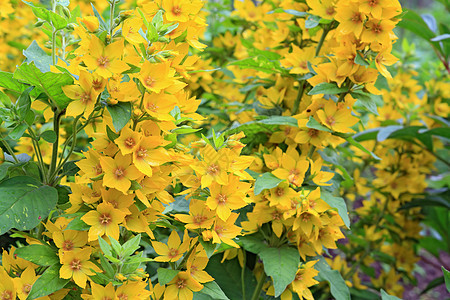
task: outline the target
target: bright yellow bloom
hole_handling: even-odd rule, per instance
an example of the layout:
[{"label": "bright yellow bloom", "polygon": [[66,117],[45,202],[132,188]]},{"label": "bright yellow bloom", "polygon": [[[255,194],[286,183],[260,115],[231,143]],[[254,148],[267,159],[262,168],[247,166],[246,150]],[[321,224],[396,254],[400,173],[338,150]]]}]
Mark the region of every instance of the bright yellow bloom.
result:
[{"label": "bright yellow bloom", "polygon": [[105,47],[101,40],[94,35],[92,35],[91,40],[89,46],[89,54],[83,56],[83,60],[89,69],[97,72],[101,77],[106,78],[112,77],[115,74],[121,73],[130,67],[123,61],[119,59],[122,55],[124,46],[123,40],[118,41],[110,44]]},{"label": "bright yellow bloom", "polygon": [[3,268],[4,267],[0,267],[0,279],[1,277],[0,284],[0,299],[8,300],[12,300],[16,299],[16,289],[14,285],[13,279],[10,278],[8,274]]},{"label": "bright yellow bloom", "polygon": [[119,235],[119,224],[123,221],[126,214],[119,210],[114,208],[112,204],[108,202],[103,202],[97,206],[97,210],[92,210],[86,213],[81,219],[87,224],[91,226],[89,230],[88,241],[94,241],[98,239],[98,236],[104,236],[102,235],[110,236],[118,241]]},{"label": "bright yellow bloom", "polygon": [[86,247],[82,249],[75,249],[72,251],[64,252],[64,254],[60,255],[60,263],[63,265],[60,269],[60,277],[64,279],[72,278],[76,284],[82,288],[85,288],[88,277],[89,276],[95,275],[95,272],[101,272],[103,271],[93,263],[89,261],[91,253],[91,248]]},{"label": "bright yellow bloom", "polygon": [[164,294],[164,300],[171,300],[175,299],[182,300],[193,300],[193,292],[197,292],[201,290],[203,286],[195,280],[186,272],[180,272],[169,282]]},{"label": "bright yellow bloom", "polygon": [[385,66],[390,66],[396,63],[399,59],[393,55],[391,54],[392,46],[389,46],[384,48],[376,55],[375,62],[376,67],[381,74],[385,77],[388,78],[392,78],[391,74],[389,72]]},{"label": "bright yellow bloom", "polygon": [[83,231],[69,230],[62,231],[57,231],[53,232],[52,237],[54,242],[57,247],[64,251],[69,251],[85,246],[88,241],[88,236],[87,232]]},{"label": "bright yellow bloom", "polygon": [[351,115],[351,109],[344,108],[338,109],[337,105],[330,99],[322,110],[318,110],[317,114],[322,124],[334,131],[345,133],[349,133],[354,132],[350,127],[356,124],[359,120],[358,118]]},{"label": "bright yellow bloom", "polygon": [[197,7],[192,4],[190,0],[162,0],[162,7],[165,11],[165,15],[166,19],[170,22],[174,21],[177,22],[185,22],[189,21],[189,14],[195,14],[198,12]]},{"label": "bright yellow bloom", "polygon": [[105,174],[103,178],[103,185],[109,187],[114,188],[120,191],[125,194],[131,186],[131,180],[136,180],[142,175],[135,166],[131,164],[132,157],[129,155],[124,156],[119,153],[114,158],[108,157],[101,157],[100,162],[103,170]]},{"label": "bright yellow bloom", "polygon": [[211,234],[214,243],[219,243],[223,242],[229,245],[234,247],[239,248],[238,244],[231,240],[241,233],[241,228],[235,225],[236,220],[239,215],[233,212],[230,217],[226,221],[216,218],[215,224]]},{"label": "bright yellow bloom", "polygon": [[322,18],[330,20],[334,19],[334,16],[336,13],[335,7],[337,0],[307,0],[307,5],[311,8],[310,13],[314,15],[319,16]]},{"label": "bright yellow bloom", "polygon": [[162,262],[174,262],[178,261],[189,248],[190,239],[186,230],[184,236],[182,243],[177,231],[173,230],[170,235],[168,240],[167,245],[161,242],[156,241],[152,241],[152,245],[155,251],[159,256],[155,258],[155,261]]},{"label": "bright yellow bloom", "polygon": [[133,152],[136,148],[142,137],[142,134],[136,131],[134,131],[127,127],[124,127],[121,131],[120,136],[116,139],[113,141],[116,143],[120,150],[123,155],[125,155]]},{"label": "bright yellow bloom", "polygon": [[162,165],[170,160],[168,152],[165,148],[155,148],[167,144],[167,141],[163,140],[160,136],[150,136],[148,137],[143,137],[142,139],[136,147],[133,153],[133,162],[137,169],[144,174],[151,177],[153,173],[152,167],[156,167]]},{"label": "bright yellow bloom", "polygon": [[130,19],[126,19],[123,23],[122,30],[122,34],[125,39],[130,43],[138,46],[138,45],[142,43],[146,43],[146,41],[143,36],[139,33],[139,31],[143,25],[143,23],[142,19],[138,18],[128,18]]},{"label": "bright yellow bloom", "polygon": [[213,225],[214,221],[215,213],[209,209],[206,205],[205,201],[197,200],[192,198],[189,207],[189,215],[183,214],[177,214],[173,217],[182,222],[187,224],[184,226],[188,229],[209,228]]},{"label": "bright yellow bloom", "polygon": [[388,46],[391,42],[391,41],[395,36],[392,31],[395,26],[395,23],[389,20],[370,19],[365,25],[365,29],[363,31],[361,35],[361,41],[365,43],[374,43],[378,42],[384,46]]},{"label": "bright yellow bloom", "polygon": [[167,88],[174,83],[174,70],[170,68],[170,62],[154,63],[150,63],[150,61],[145,61],[142,66],[141,70],[138,76],[139,79],[146,89],[153,92],[158,93]]},{"label": "bright yellow bloom", "polygon": [[66,113],[67,116],[77,116],[82,114],[86,119],[93,111],[98,98],[99,92],[95,90],[92,84],[93,80],[93,76],[89,72],[85,71],[80,71],[78,85],[63,86],[62,89],[66,96],[75,101],[70,102],[67,108]]},{"label": "bright yellow bloom", "polygon": [[319,283],[319,282],[313,278],[318,275],[319,272],[312,267],[318,260],[312,261],[303,264],[297,272],[294,280],[291,284],[293,289],[298,295],[300,299],[304,298],[309,300],[313,300],[314,298],[311,292],[308,287],[315,285]]},{"label": "bright yellow bloom", "polygon": [[309,167],[309,163],[306,159],[301,159],[297,151],[293,148],[289,148],[287,152],[283,154],[281,161],[281,166],[277,169],[273,171],[272,170],[272,174],[281,179],[285,179],[290,183],[296,186],[300,186],[303,182],[305,174]]},{"label": "bright yellow bloom", "polygon": [[209,260],[206,256],[200,256],[192,255],[188,260],[186,266],[186,272],[191,275],[192,278],[198,282],[201,283],[209,282],[214,280],[214,278],[209,275],[204,269],[207,265]]},{"label": "bright yellow bloom", "polygon": [[[13,279],[15,287],[16,287],[17,295],[18,296],[20,300],[25,300],[28,296],[34,283],[38,278],[38,276],[36,276],[34,268],[30,266],[25,269],[22,273],[20,277],[17,277]],[[0,299],[13,299],[15,298],[10,298],[4,297],[0,294]],[[3,276],[2,279],[3,281]]]},{"label": "bright yellow bloom", "polygon": [[116,299],[116,294],[114,288],[114,287],[111,282],[106,286],[104,287],[100,285],[93,282],[91,282],[91,295],[87,294],[83,294],[81,295],[82,299],[89,300],[104,300],[109,299],[113,300]]},{"label": "bright yellow bloom", "polygon": [[224,155],[223,155],[226,150],[222,149],[216,152],[213,147],[207,144],[203,149],[200,150],[204,160],[190,167],[201,177],[201,184],[202,188],[206,187],[211,185],[213,181],[214,181],[222,185],[228,184],[228,176],[227,172],[228,164],[228,158]]},{"label": "bright yellow bloom", "polygon": [[270,206],[279,206],[283,209],[288,208],[291,206],[291,199],[296,197],[297,196],[297,192],[291,188],[290,188],[288,183],[286,182],[281,182],[278,186],[269,190],[269,194],[267,196],[268,200],[269,198]]},{"label": "bright yellow bloom", "polygon": [[363,25],[366,18],[364,13],[360,12],[358,4],[353,2],[349,2],[342,4],[343,1],[340,1],[336,9],[337,13],[336,12],[335,18],[339,23],[338,30],[343,34],[347,34],[352,32],[358,39],[363,29]]}]

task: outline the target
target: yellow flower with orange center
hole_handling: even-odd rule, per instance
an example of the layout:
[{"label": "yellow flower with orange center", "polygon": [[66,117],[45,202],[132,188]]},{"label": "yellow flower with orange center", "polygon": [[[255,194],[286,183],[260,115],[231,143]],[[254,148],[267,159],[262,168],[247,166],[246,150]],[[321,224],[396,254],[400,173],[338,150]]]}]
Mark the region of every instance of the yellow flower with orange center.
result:
[{"label": "yellow flower with orange center", "polygon": [[114,158],[108,157],[100,157],[100,163],[105,174],[103,178],[103,185],[111,188],[115,188],[125,194],[131,186],[131,180],[135,180],[142,176],[142,175],[139,171],[135,166],[131,164],[132,157],[129,155],[124,156],[118,152]]},{"label": "yellow flower with orange center", "polygon": [[182,300],[189,300],[193,299],[193,292],[197,292],[201,290],[203,286],[191,277],[189,273],[185,272],[180,272],[169,282],[164,294],[164,300],[171,300],[175,299]]},{"label": "yellow flower with orange center", "polygon": [[152,92],[159,93],[170,86],[174,83],[174,70],[170,68],[170,62],[154,63],[150,63],[150,61],[145,61],[142,66],[140,73],[138,75],[139,79],[146,89]]},{"label": "yellow flower with orange center", "polygon": [[66,279],[72,278],[76,284],[82,288],[85,288],[88,277],[97,274],[94,272],[102,272],[102,270],[89,260],[91,255],[91,248],[85,248],[79,249],[75,249],[72,251],[64,252],[64,254],[60,255],[60,262],[62,265],[59,272],[61,278]]},{"label": "yellow flower with orange center", "polygon": [[108,285],[104,287],[100,285],[93,282],[91,282],[91,294],[83,294],[82,293],[81,298],[87,300],[113,300],[117,299],[114,287],[111,281]]},{"label": "yellow flower with orange center", "polygon": [[182,243],[177,231],[173,230],[169,236],[168,240],[167,245],[161,242],[156,241],[152,241],[152,245],[155,251],[159,256],[155,258],[155,261],[162,262],[175,262],[179,260],[188,249],[190,240],[186,230],[184,236]]},{"label": "yellow flower with orange center", "polygon": [[98,239],[98,236],[104,236],[102,235],[110,236],[118,241],[119,235],[119,224],[123,221],[126,214],[120,210],[115,208],[111,203],[107,202],[103,202],[97,206],[97,210],[92,210],[86,213],[81,219],[87,224],[91,226],[88,233],[88,241],[94,241]]},{"label": "yellow flower with orange center", "polygon": [[77,116],[83,114],[86,119],[93,111],[98,98],[99,92],[95,90],[92,84],[93,80],[92,76],[89,72],[81,70],[79,78],[78,85],[63,86],[62,89],[66,96],[75,101],[70,102],[66,110],[66,116]]}]

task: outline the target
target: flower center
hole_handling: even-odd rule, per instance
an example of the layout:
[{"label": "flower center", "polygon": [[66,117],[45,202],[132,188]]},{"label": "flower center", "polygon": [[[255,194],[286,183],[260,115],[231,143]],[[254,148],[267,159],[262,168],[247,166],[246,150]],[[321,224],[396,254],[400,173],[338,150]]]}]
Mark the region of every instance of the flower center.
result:
[{"label": "flower center", "polygon": [[179,255],[179,253],[178,249],[171,248],[168,253],[168,257],[171,259],[172,259]]},{"label": "flower center", "polygon": [[69,266],[70,266],[70,269],[74,270],[72,271],[77,271],[81,269],[82,265],[81,266],[81,261],[79,259],[76,259],[72,260],[72,261]]},{"label": "flower center", "polygon": [[82,103],[86,103],[90,101],[91,98],[89,93],[84,92],[81,96],[80,99],[80,100]]},{"label": "flower center", "polygon": [[106,226],[111,223],[112,219],[110,215],[105,213],[103,214],[101,214],[99,218],[99,223],[102,225]]},{"label": "flower center", "polygon": [[102,81],[97,79],[95,79],[94,81],[93,79],[92,85],[95,90],[100,90],[102,86]]},{"label": "flower center", "polygon": [[283,196],[285,192],[283,188],[277,188],[275,192],[275,193],[278,197],[282,197]]},{"label": "flower center", "polygon": [[138,149],[137,154],[138,158],[142,158],[141,159],[146,157],[147,155],[147,149],[146,149],[142,147]]},{"label": "flower center", "polygon": [[157,109],[160,107],[158,106],[157,105],[153,103],[149,103],[147,106],[147,109],[153,112],[157,112]]},{"label": "flower center", "polygon": [[30,293],[32,286],[31,284],[26,284],[24,285],[22,290],[24,294],[28,295]]},{"label": "flower center", "polygon": [[125,175],[125,170],[121,167],[117,167],[115,171],[114,170],[114,174],[116,178],[116,179],[120,179],[124,177]]},{"label": "flower center", "polygon": [[3,291],[0,295],[0,299],[3,300],[10,300],[14,299],[12,297],[12,291],[7,290]]},{"label": "flower center", "polygon": [[377,34],[379,34],[383,31],[381,25],[377,24],[374,24],[372,28],[372,31]]},{"label": "flower center", "polygon": [[331,16],[335,13],[335,10],[333,6],[330,7],[329,7],[326,9],[326,13]]},{"label": "flower center", "polygon": [[227,200],[227,196],[223,194],[218,194],[217,198],[216,198],[219,204],[225,205]]},{"label": "flower center", "polygon": [[333,116],[329,116],[326,118],[326,122],[329,126],[333,126],[336,122]]},{"label": "flower center", "polygon": [[279,212],[278,211],[274,211],[276,212],[272,213],[272,219],[275,220],[280,220],[281,218],[281,216]]},{"label": "flower center", "polygon": [[319,134],[319,130],[313,129],[309,129],[308,131],[308,135],[312,138],[317,137]]},{"label": "flower center", "polygon": [[299,274],[296,274],[295,279],[295,281],[299,281],[303,280],[303,277],[301,273],[297,273]]},{"label": "flower center", "polygon": [[125,141],[125,145],[127,148],[131,148],[130,149],[134,147],[136,143],[135,144],[135,140],[131,137],[128,137]]},{"label": "flower center", "polygon": [[209,165],[207,169],[207,173],[213,176],[215,176],[219,174],[220,170],[219,166],[215,164],[210,164],[212,165]]},{"label": "flower center", "polygon": [[362,20],[360,13],[356,12],[355,12],[351,20],[352,21],[355,23],[360,23]]},{"label": "flower center", "polygon": [[186,287],[187,285],[184,279],[179,279],[176,283],[176,285],[178,289],[182,289]]},{"label": "flower center", "polygon": [[311,216],[309,215],[311,214],[305,213],[301,216],[303,222],[307,222],[309,221]]},{"label": "flower center", "polygon": [[369,0],[368,3],[369,6],[373,7],[377,5],[378,4],[378,0]]},{"label": "flower center", "polygon": [[120,300],[128,300],[128,295],[127,295],[123,293],[119,295],[116,297]]},{"label": "flower center", "polygon": [[105,68],[107,67],[109,63],[109,59],[107,57],[101,56],[97,59],[98,66],[101,67]]},{"label": "flower center", "polygon": [[202,215],[195,215],[193,218],[193,223],[198,226],[200,226],[203,222],[207,220],[207,217]]},{"label": "flower center", "polygon": [[100,164],[99,164],[94,167],[93,168],[94,172],[98,175],[101,175],[99,174],[103,173],[103,171]]},{"label": "flower center", "polygon": [[145,84],[149,87],[153,87],[156,81],[155,79],[154,79],[150,76],[148,76],[145,80]]},{"label": "flower center", "polygon": [[63,250],[68,251],[72,250],[74,247],[74,245],[72,241],[71,240],[67,240],[63,242],[62,248]]},{"label": "flower center", "polygon": [[174,6],[172,9],[172,13],[177,16],[178,16],[180,15],[182,11],[180,7],[178,6]]}]

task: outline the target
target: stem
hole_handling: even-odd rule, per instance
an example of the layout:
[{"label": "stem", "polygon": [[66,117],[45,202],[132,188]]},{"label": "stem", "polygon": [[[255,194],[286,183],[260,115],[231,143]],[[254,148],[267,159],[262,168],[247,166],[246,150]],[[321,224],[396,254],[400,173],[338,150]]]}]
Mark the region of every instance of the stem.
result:
[{"label": "stem", "polygon": [[306,80],[303,80],[301,84],[300,82],[298,93],[295,101],[294,104],[292,112],[291,116],[297,114],[301,100],[303,96],[304,92],[307,82]]},{"label": "stem", "polygon": [[267,276],[264,271],[265,270],[263,270],[258,281],[257,286],[256,286],[252,296],[251,300],[259,300],[263,285],[264,285]]},{"label": "stem", "polygon": [[14,151],[12,149],[8,143],[2,139],[1,140],[1,141],[9,153],[13,158],[16,163],[19,163],[19,161],[15,155]]},{"label": "stem", "polygon": [[241,272],[241,279],[242,295],[242,299],[245,300],[246,300],[245,285],[245,277],[246,259],[246,252],[243,248],[243,266]]},{"label": "stem", "polygon": [[58,110],[57,109],[54,113],[53,124],[53,129],[56,134],[56,140],[53,144],[52,154],[52,158],[49,170],[49,175],[48,182],[52,182],[53,178],[53,174],[56,168],[56,166],[58,155],[59,135],[60,120],[63,114],[63,113]]},{"label": "stem", "polygon": [[186,262],[195,248],[196,248],[199,243],[199,240],[197,240],[195,244],[192,246],[191,247],[187,253],[183,258],[183,259],[180,263],[177,268],[179,270],[183,267]]},{"label": "stem", "polygon": [[[57,31],[53,25],[52,23],[52,65],[56,65],[56,37]],[[56,0],[52,0],[51,2],[52,6],[52,12],[56,13]]]},{"label": "stem", "polygon": [[36,158],[37,158],[40,169],[43,177],[42,178],[46,179],[45,165],[43,159],[38,140],[35,133],[34,132],[30,126],[28,129],[28,133],[29,133],[32,139],[32,142],[34,150],[36,154]]},{"label": "stem", "polygon": [[318,56],[322,47],[324,42],[327,35],[330,31],[334,24],[334,20],[333,22],[329,24],[329,25],[325,27],[321,37],[317,46],[315,56]]},{"label": "stem", "polygon": [[111,0],[110,5],[110,26],[109,31],[110,37],[110,41],[112,41],[113,31],[114,16],[114,12],[115,8],[116,0]]}]

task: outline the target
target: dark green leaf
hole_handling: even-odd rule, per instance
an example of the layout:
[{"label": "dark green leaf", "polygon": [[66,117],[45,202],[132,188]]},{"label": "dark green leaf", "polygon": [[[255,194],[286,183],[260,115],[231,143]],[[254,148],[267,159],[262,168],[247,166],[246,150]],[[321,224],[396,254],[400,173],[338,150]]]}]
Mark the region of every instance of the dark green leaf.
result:
[{"label": "dark green leaf", "polygon": [[132,107],[130,102],[119,102],[118,104],[114,105],[109,105],[108,104],[107,109],[111,116],[115,130],[118,132],[128,123],[131,118],[131,107]]},{"label": "dark green leaf", "polygon": [[57,138],[57,137],[56,133],[52,130],[48,130],[44,132],[40,135],[40,139],[41,138],[50,143],[55,143]]},{"label": "dark green leaf", "polygon": [[17,125],[9,132],[8,136],[12,138],[13,140],[17,140],[21,138],[25,132],[27,130],[28,126],[25,122],[22,122]]},{"label": "dark green leaf", "polygon": [[21,120],[24,120],[30,110],[31,106],[31,99],[29,94],[33,89],[35,87],[28,87],[19,97],[15,105],[19,116]]},{"label": "dark green leaf", "polygon": [[306,125],[309,128],[315,129],[320,131],[333,132],[330,129],[322,125],[318,122],[316,121],[314,117],[310,116],[310,117]]},{"label": "dark green leaf", "polygon": [[34,178],[25,176],[21,176],[8,179],[0,183],[0,215],[0,235],[3,234],[11,228],[16,228],[20,230],[28,230],[37,226],[41,221],[47,217],[50,212],[56,205],[58,197],[57,190],[54,188],[43,184]]},{"label": "dark green leaf", "polygon": [[52,57],[45,52],[42,48],[40,48],[36,41],[33,41],[29,47],[25,50],[24,49],[23,53],[26,58],[25,62],[28,63],[34,62],[35,66],[42,72],[50,72],[50,67],[52,64]]},{"label": "dark green leaf", "polygon": [[320,83],[312,88],[308,93],[308,95],[325,94],[337,94],[348,91],[349,90],[345,87],[338,87],[336,83]]},{"label": "dark green leaf", "polygon": [[447,291],[450,292],[450,272],[443,267],[441,267],[444,275],[444,278]]},{"label": "dark green leaf", "polygon": [[46,269],[44,273],[39,277],[33,285],[31,290],[28,296],[29,299],[34,299],[46,296],[52,293],[60,290],[66,286],[70,279],[61,279],[60,277],[59,270],[61,266],[60,264],[55,264]]},{"label": "dark green leaf", "polygon": [[392,133],[404,127],[400,125],[392,125],[390,126],[384,127],[380,127],[377,136],[377,141],[381,142],[382,141],[386,140],[391,134]]},{"label": "dark green leaf", "polygon": [[126,242],[122,245],[123,253],[123,257],[130,256],[136,251],[139,249],[140,245],[141,235],[139,234],[134,237]]},{"label": "dark green leaf", "polygon": [[256,122],[269,125],[283,125],[295,127],[298,127],[298,122],[295,118],[287,116],[272,116],[270,117]]},{"label": "dark green leaf", "polygon": [[336,197],[334,196],[330,193],[325,191],[321,191],[321,198],[332,207],[337,209],[340,216],[344,222],[347,227],[350,228],[350,221],[348,213],[347,206],[344,199],[340,197]]},{"label": "dark green leaf", "polygon": [[242,243],[242,247],[247,251],[251,252],[255,254],[259,254],[262,250],[268,247],[268,245],[262,240],[264,239],[257,235],[245,235],[247,236],[243,236],[239,237],[239,241]]},{"label": "dark green leaf", "polygon": [[81,219],[82,216],[80,215],[74,219],[67,225],[66,229],[81,231],[86,231],[90,229],[90,226],[88,225],[82,220]]},{"label": "dark green leaf", "polygon": [[273,282],[275,293],[275,297],[279,297],[284,291],[289,284],[294,280],[297,272],[300,261],[300,256],[298,250],[295,248],[284,246],[279,248],[269,247],[263,248],[258,255],[262,260],[264,264],[264,269],[267,275],[271,277]]},{"label": "dark green leaf", "polygon": [[203,238],[199,237],[199,241],[200,243],[203,247],[205,251],[208,258],[210,258],[214,253],[216,249],[220,244],[215,244],[209,241],[204,241]]},{"label": "dark green leaf", "polygon": [[50,247],[46,245],[33,244],[28,246],[22,247],[15,250],[14,254],[26,260],[41,266],[50,266],[59,263],[59,258],[55,250]]},{"label": "dark green leaf", "polygon": [[335,270],[332,270],[324,258],[321,255],[318,262],[314,265],[315,269],[319,271],[319,274],[315,277],[319,281],[327,281],[330,285],[331,294],[333,295],[334,299],[345,300],[350,300],[350,293],[348,288],[346,284],[339,271]]},{"label": "dark green leaf", "polygon": [[378,115],[377,106],[374,97],[374,95],[361,91],[354,91],[350,93],[352,97],[356,99],[369,111],[376,115]]},{"label": "dark green leaf", "polygon": [[370,64],[364,57],[363,59],[363,55],[359,52],[357,52],[357,53],[354,60],[355,63],[362,66],[370,66]]},{"label": "dark green leaf", "polygon": [[199,293],[207,295],[211,297],[212,299],[217,300],[227,300],[229,299],[222,290],[217,283],[213,281],[214,282],[211,282],[205,283],[203,288]]},{"label": "dark green leaf", "polygon": [[164,285],[170,282],[179,272],[179,270],[175,270],[162,268],[158,268],[157,271],[158,276],[158,280],[159,284],[163,286]]},{"label": "dark green leaf", "polygon": [[267,172],[265,173],[260,175],[256,180],[254,188],[254,193],[255,195],[259,195],[262,191],[266,189],[270,189],[278,186],[283,180],[278,178],[274,175],[271,173]]},{"label": "dark green leaf", "polygon": [[390,295],[383,290],[383,289],[380,290],[381,294],[381,299],[384,300],[401,300],[401,299],[395,296]]}]

